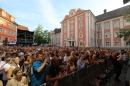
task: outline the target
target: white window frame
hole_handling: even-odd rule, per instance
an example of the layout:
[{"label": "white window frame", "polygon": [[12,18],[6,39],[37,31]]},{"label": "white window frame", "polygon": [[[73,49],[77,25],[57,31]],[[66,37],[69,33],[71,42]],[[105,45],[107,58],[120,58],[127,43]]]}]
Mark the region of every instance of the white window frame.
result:
[{"label": "white window frame", "polygon": [[83,38],[83,32],[80,32],[79,34],[79,38]]},{"label": "white window frame", "polygon": [[83,23],[81,21],[79,24],[79,29],[82,29],[83,27]]},{"label": "white window frame", "polygon": [[64,35],[64,40],[66,40],[66,35]]},{"label": "white window frame", "polygon": [[6,16],[6,12],[4,11],[2,11],[2,16],[6,17],[4,16]]},{"label": "white window frame", "polygon": [[115,27],[113,28],[118,28],[119,26],[119,21],[114,21],[113,25]]},{"label": "white window frame", "polygon": [[0,35],[0,41],[2,41],[2,37]]},{"label": "white window frame", "polygon": [[73,31],[74,30],[74,26],[73,25],[70,27],[70,31]]},{"label": "white window frame", "polygon": [[98,39],[101,39],[101,34],[97,34]]},{"label": "white window frame", "polygon": [[106,42],[105,44],[107,48],[108,47],[110,46],[110,42]]},{"label": "white window frame", "polygon": [[[110,33],[108,32],[105,33],[105,38],[111,38],[110,37]],[[108,37],[106,37],[106,36],[107,36]]]},{"label": "white window frame", "polygon": [[0,28],[0,32],[3,32],[3,28]]},{"label": "white window frame", "polygon": [[101,25],[97,25],[97,30],[101,30]]},{"label": "white window frame", "polygon": [[64,28],[64,33],[66,33],[66,28]]},{"label": "white window frame", "polygon": [[105,23],[104,27],[105,29],[109,29],[109,23]]},{"label": "white window frame", "polygon": [[0,20],[0,24],[4,24],[4,22],[1,18]]},{"label": "white window frame", "polygon": [[83,16],[79,16],[79,20],[82,20],[83,18]]},{"label": "white window frame", "polygon": [[118,41],[117,41],[113,44],[115,44],[115,46],[119,47],[120,46],[120,42]]},{"label": "white window frame", "polygon": [[130,24],[130,22],[127,22],[125,18],[124,21],[124,26],[129,26]]},{"label": "white window frame", "polygon": [[114,37],[117,37],[117,32],[118,31],[114,32]]},{"label": "white window frame", "polygon": [[11,32],[12,31],[8,30],[8,34],[11,34]]},{"label": "white window frame", "polygon": [[98,42],[98,46],[101,46],[101,42]]},{"label": "white window frame", "polygon": [[66,23],[64,23],[64,26],[66,26]]},{"label": "white window frame", "polygon": [[[84,46],[83,45],[83,41],[80,41],[79,44],[80,47]],[[82,44],[82,45],[81,46],[81,44]]]}]

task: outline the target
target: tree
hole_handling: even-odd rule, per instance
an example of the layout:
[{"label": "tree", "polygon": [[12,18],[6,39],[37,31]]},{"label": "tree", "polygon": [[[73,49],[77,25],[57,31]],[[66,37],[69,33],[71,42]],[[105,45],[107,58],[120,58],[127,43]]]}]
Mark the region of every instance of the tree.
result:
[{"label": "tree", "polygon": [[[121,28],[119,32],[117,32],[117,37],[122,38],[123,38],[124,41],[126,41],[126,44],[130,44],[130,28]],[[125,13],[124,17],[128,23],[129,21],[130,23],[130,13],[126,14]]]},{"label": "tree", "polygon": [[38,45],[46,43],[49,43],[50,39],[50,36],[48,30],[43,31],[42,29],[43,29],[42,25],[37,25],[39,26],[35,29],[34,34],[34,43],[35,41]]}]

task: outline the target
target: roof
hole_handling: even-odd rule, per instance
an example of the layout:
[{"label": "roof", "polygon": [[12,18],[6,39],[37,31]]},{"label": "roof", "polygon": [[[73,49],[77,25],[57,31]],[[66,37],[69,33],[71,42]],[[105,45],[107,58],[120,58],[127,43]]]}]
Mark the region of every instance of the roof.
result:
[{"label": "roof", "polygon": [[[63,20],[64,21],[70,18],[75,16],[76,15],[83,13],[85,10],[78,8],[80,9],[75,10],[77,9],[71,9],[69,13],[69,15],[66,15]],[[70,12],[73,11],[75,14],[72,16],[70,16]]]},{"label": "roof", "polygon": [[57,28],[53,31],[56,33],[60,33],[61,32],[61,28]]},{"label": "roof", "polygon": [[28,27],[20,25],[18,25],[18,29],[22,30],[29,31],[28,28]]},{"label": "roof", "polygon": [[96,16],[97,22],[103,21],[109,19],[116,18],[114,17],[124,16],[122,15],[130,12],[130,5],[126,5],[128,6],[125,6],[121,8],[108,12],[105,13],[107,14],[103,14]]}]

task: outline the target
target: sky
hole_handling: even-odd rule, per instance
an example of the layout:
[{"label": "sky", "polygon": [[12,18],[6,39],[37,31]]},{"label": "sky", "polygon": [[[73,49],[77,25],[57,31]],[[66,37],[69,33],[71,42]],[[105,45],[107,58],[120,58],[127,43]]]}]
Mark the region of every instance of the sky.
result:
[{"label": "sky", "polygon": [[34,31],[38,26],[39,24],[42,25],[44,31],[45,30],[54,30],[56,28],[61,28],[61,26],[60,22],[64,19],[65,15],[68,15],[70,10],[72,9],[76,9],[80,8],[86,10],[91,10],[95,16],[102,14],[103,14],[105,8],[106,10],[107,8],[107,12],[108,12],[115,9],[128,5],[130,5],[130,3],[125,4],[124,6],[123,1],[124,0],[0,0],[0,8],[4,9],[5,11],[15,17],[15,22],[21,25],[28,27],[30,31]]}]

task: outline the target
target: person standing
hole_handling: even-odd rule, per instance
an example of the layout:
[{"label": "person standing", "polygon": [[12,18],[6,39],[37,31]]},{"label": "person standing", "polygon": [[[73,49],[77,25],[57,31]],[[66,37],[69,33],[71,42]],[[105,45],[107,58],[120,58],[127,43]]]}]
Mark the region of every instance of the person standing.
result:
[{"label": "person standing", "polygon": [[[36,61],[32,64],[32,68],[33,72],[31,79],[31,86],[38,86],[44,83],[43,81],[46,67],[46,63],[48,62],[48,58],[44,59],[46,58],[44,58],[42,53],[37,53],[36,56]],[[43,60],[44,60],[44,61],[43,62]]]},{"label": "person standing", "polygon": [[59,60],[55,55],[53,58],[52,56],[51,62],[46,69],[45,74],[45,80],[44,81],[49,83],[52,85],[50,86],[54,86],[54,85],[57,81],[62,79],[63,76],[61,74],[57,74],[60,72],[59,65]]}]

